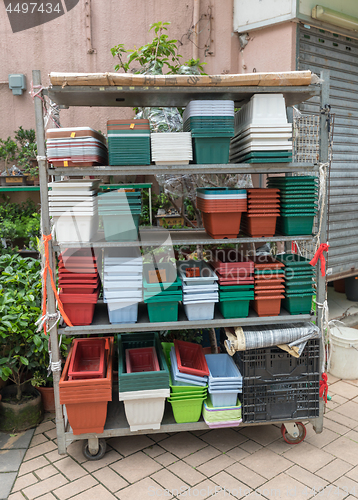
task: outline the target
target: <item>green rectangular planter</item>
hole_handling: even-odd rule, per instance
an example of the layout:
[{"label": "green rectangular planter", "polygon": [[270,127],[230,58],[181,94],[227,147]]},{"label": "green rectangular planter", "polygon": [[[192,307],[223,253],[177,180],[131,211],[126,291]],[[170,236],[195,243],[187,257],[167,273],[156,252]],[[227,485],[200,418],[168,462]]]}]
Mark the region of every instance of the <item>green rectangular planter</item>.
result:
[{"label": "green rectangular planter", "polygon": [[130,241],[134,241],[138,238],[139,222],[140,215],[135,215],[129,214],[127,215],[102,215],[105,239],[106,241],[121,242]]},{"label": "green rectangular planter", "polygon": [[229,157],[230,137],[217,137],[197,137],[193,138],[194,149],[194,160],[196,164],[227,164],[229,161]]},{"label": "green rectangular planter", "polygon": [[283,217],[279,217],[277,225],[278,230],[283,234],[287,236],[308,235],[312,234],[313,227],[314,217],[313,215],[305,216],[299,214]]},{"label": "green rectangular planter", "polygon": [[179,301],[162,301],[160,302],[147,302],[148,314],[150,322],[163,322],[178,321],[178,307]]},{"label": "green rectangular planter", "polygon": [[311,313],[312,299],[313,294],[309,293],[307,294],[302,294],[297,296],[285,297],[282,302],[282,306],[291,314],[307,314]]},{"label": "green rectangular planter", "polygon": [[243,318],[248,317],[249,313],[249,306],[250,300],[226,300],[219,302],[219,307],[220,311],[224,318]]}]

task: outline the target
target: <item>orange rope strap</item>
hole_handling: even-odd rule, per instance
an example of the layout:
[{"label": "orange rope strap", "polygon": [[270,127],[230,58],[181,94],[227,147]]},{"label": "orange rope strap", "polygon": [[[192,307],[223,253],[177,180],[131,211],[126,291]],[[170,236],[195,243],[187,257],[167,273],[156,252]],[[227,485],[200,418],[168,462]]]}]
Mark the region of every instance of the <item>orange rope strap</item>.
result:
[{"label": "orange rope strap", "polygon": [[[64,311],[62,303],[58,295],[55,284],[52,271],[50,267],[49,256],[49,241],[53,239],[51,234],[49,235],[43,235],[43,239],[45,248],[45,265],[43,274],[44,280],[43,298],[42,305],[42,310],[43,318],[47,317],[46,316],[47,302],[47,271],[50,277],[52,289],[55,295],[60,312],[64,320],[68,326],[73,326],[71,322]],[[46,320],[44,322],[44,333],[47,334]]]}]

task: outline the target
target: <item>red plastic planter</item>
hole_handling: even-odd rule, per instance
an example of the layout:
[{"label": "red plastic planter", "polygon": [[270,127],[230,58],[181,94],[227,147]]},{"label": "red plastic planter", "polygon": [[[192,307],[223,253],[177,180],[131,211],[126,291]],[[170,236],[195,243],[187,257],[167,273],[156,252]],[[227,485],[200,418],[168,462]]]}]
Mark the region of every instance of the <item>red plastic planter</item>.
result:
[{"label": "red plastic planter", "polygon": [[242,227],[243,231],[253,237],[273,237],[276,231],[277,214],[276,216],[269,215],[255,214],[251,215],[245,214],[242,223]]},{"label": "red plastic planter", "polygon": [[59,296],[64,308],[64,310],[69,319],[74,326],[79,326],[90,325],[93,319],[94,311],[98,298],[99,290],[97,289],[95,293],[87,294],[70,294],[60,293]]},{"label": "red plastic planter", "polygon": [[222,275],[228,273],[236,272],[245,274],[254,272],[254,264],[248,259],[242,255],[234,249],[219,249],[215,251],[214,258],[211,264],[215,269],[217,271]]},{"label": "red plastic planter", "polygon": [[66,294],[90,294],[94,293],[96,289],[97,289],[99,284],[99,280],[98,280],[92,284],[79,284],[78,282],[71,284],[60,284],[62,292]]},{"label": "red plastic planter", "polygon": [[175,352],[179,371],[187,374],[199,376],[209,376],[209,371],[202,347],[201,345],[174,339]]},{"label": "red plastic planter", "polygon": [[68,372],[69,380],[99,378],[103,378],[105,374],[105,338],[93,338],[91,339],[74,339],[74,347]]},{"label": "red plastic planter", "polygon": [[160,371],[160,368],[155,347],[148,347],[146,348],[142,348],[126,349],[125,353],[126,359],[126,373],[140,372],[155,371]]},{"label": "red plastic planter", "polygon": [[281,295],[274,295],[267,297],[255,297],[255,300],[253,302],[253,307],[259,317],[268,316],[278,316],[280,313],[281,305],[281,301],[284,296],[280,294]]},{"label": "red plastic planter", "polygon": [[240,229],[241,217],[241,212],[233,213],[226,212],[220,213],[206,213],[202,212],[203,223],[206,231],[209,235],[215,239],[228,238],[236,238],[239,233]]}]

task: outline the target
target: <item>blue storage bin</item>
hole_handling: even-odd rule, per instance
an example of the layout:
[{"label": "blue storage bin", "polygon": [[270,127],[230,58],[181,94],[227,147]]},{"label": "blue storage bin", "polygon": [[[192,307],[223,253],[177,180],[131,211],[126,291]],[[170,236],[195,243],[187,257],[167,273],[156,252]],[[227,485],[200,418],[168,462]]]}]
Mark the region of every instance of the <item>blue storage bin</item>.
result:
[{"label": "blue storage bin", "polygon": [[209,392],[211,400],[213,407],[220,407],[235,406],[237,402],[238,394],[239,391],[216,392],[212,392],[209,388]]},{"label": "blue storage bin", "polygon": [[209,378],[209,383],[214,382],[220,382],[224,383],[229,382],[233,382],[242,383],[242,376],[237,366],[231,357],[226,353],[220,354],[209,354],[205,355],[205,356],[210,373]]}]

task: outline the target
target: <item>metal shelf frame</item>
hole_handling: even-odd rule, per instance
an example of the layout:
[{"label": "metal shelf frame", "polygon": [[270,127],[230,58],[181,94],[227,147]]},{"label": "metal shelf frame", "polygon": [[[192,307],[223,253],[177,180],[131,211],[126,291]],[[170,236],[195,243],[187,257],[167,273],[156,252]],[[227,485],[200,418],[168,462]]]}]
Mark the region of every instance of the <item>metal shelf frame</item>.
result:
[{"label": "metal shelf frame", "polygon": [[[116,86],[98,87],[79,86],[51,87],[44,89],[34,97],[41,200],[41,211],[43,234],[50,234],[50,224],[48,194],[48,180],[50,175],[99,175],[158,174],[189,173],[193,174],[208,173],[269,173],[318,172],[319,165],[311,164],[288,163],[204,165],[162,166],[149,165],[136,167],[116,166],[67,168],[67,167],[48,168],[46,156],[44,123],[42,104],[43,95],[47,95],[56,103],[62,107],[77,106],[118,106],[122,107],[145,106],[184,106],[192,99],[233,99],[236,106],[240,106],[249,100],[255,93],[283,93],[288,107],[320,95],[320,107],[323,111],[329,103],[329,71],[322,71],[320,84],[298,87],[219,87],[215,88],[197,87],[120,87]],[[87,327],[67,327],[57,329],[55,319],[49,319],[53,367],[59,360],[58,332],[68,335],[79,335],[93,333],[118,333],[124,331],[135,331],[209,327],[254,325],[304,321],[310,320],[315,321],[320,325],[322,318],[322,309],[318,307],[317,316],[305,315],[289,315],[284,309],[278,317],[257,317],[256,313],[251,312],[248,318],[224,319],[217,312],[214,320],[207,322],[187,321],[182,310],[180,314],[180,321],[173,323],[149,323],[147,316],[142,314],[138,323],[127,325],[110,325],[104,318],[104,304],[97,304],[94,324]],[[145,434],[149,431],[139,431],[131,433],[125,419],[122,404],[109,402],[108,416],[104,432],[100,434],[86,434],[74,436],[69,427],[64,409],[60,404],[59,393],[60,370],[55,369],[53,373],[55,396],[57,437],[59,454],[65,454],[67,446],[74,440],[89,439],[92,443],[103,437]],[[216,240],[209,237],[201,230],[167,231],[174,245],[196,244],[213,245],[224,243],[247,243],[251,242],[311,240],[313,236],[288,237],[277,235],[271,238],[252,238],[244,237],[232,239]],[[191,424],[176,424],[171,416],[171,412],[166,412],[161,429],[153,432],[175,432],[189,430],[210,429],[202,420]],[[326,118],[322,111],[320,120],[320,163],[328,163],[328,134]],[[159,239],[159,231],[153,230],[141,230],[141,245],[153,246],[163,244],[163,235]],[[326,295],[325,280],[321,275],[320,262],[317,271],[317,304],[323,303]],[[47,276],[48,301],[47,306],[48,314],[53,315],[56,311],[55,297],[51,289],[50,276]],[[310,420],[316,432],[322,432],[324,403],[320,398],[320,414],[318,418]],[[321,241],[327,241],[327,204],[322,215]],[[49,241],[50,268],[55,272],[54,250],[59,250],[61,247]],[[41,88],[41,72],[35,69],[32,74],[34,88]],[[91,246],[101,248],[122,245],[104,242],[101,236],[101,241],[91,242]],[[78,247],[79,243],[67,243],[65,247]],[[240,425],[263,425],[271,422],[263,422],[258,424],[246,423]],[[323,362],[323,347],[320,351],[320,366]]]}]

